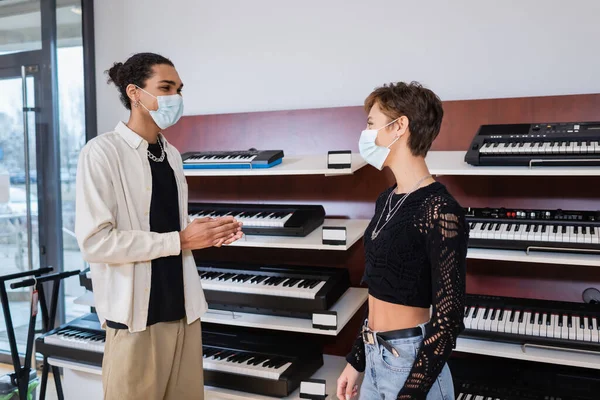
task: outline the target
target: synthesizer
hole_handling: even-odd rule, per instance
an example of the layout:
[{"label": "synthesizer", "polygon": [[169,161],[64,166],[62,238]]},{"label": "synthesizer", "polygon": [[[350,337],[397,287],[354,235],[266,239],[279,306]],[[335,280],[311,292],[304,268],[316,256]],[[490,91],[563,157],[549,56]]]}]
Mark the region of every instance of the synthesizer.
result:
[{"label": "synthesizer", "polygon": [[492,208],[466,208],[466,218],[470,229],[468,246],[472,248],[485,248],[510,250],[570,252],[583,253],[600,253],[600,211],[544,210]]},{"label": "synthesizer", "polygon": [[594,304],[491,296],[475,295],[467,295],[465,301],[464,330],[461,337],[507,342],[523,345],[555,347],[559,349],[594,351],[600,352],[600,305]]},{"label": "synthesizer", "polygon": [[199,203],[191,202],[189,206],[190,219],[210,217],[232,216],[243,223],[242,231],[248,235],[297,236],[304,237],[323,224],[325,216],[324,206],[318,205],[284,205],[268,204],[216,203]]},{"label": "synthesizer", "polygon": [[301,381],[308,379],[323,365],[322,347],[300,335],[292,335],[288,332],[270,331],[261,330],[253,332],[237,327],[214,326],[210,324],[203,324],[202,338],[203,346],[204,379],[206,385],[276,397],[286,397],[299,387]]},{"label": "synthesizer", "polygon": [[328,310],[350,287],[349,271],[344,268],[298,266],[283,265],[279,266],[214,263],[199,263],[197,267],[206,299],[211,309],[284,316],[300,318],[311,318],[313,312]]},{"label": "synthesizer", "polygon": [[452,372],[456,400],[596,400],[600,391],[600,380],[596,370],[574,367],[484,356],[472,356],[466,357],[452,357],[448,363]]},{"label": "synthesizer", "polygon": [[475,166],[600,166],[600,122],[566,122],[561,123],[502,124],[496,125],[482,125],[473,139],[465,157],[465,162]]},{"label": "synthesizer", "polygon": [[284,156],[283,150],[261,150],[252,149],[243,151],[214,151],[190,152],[182,154],[183,166],[184,169],[241,169],[270,168],[281,163]]},{"label": "synthesizer", "polygon": [[46,356],[75,361],[92,365],[101,366],[105,341],[105,332],[101,327],[96,313],[89,313],[65,324],[40,336],[36,340],[36,351]]},{"label": "synthesizer", "polygon": [[[202,330],[204,379],[207,386],[213,386],[254,393],[268,396],[285,397],[298,388],[301,381],[308,379],[323,365],[322,349],[312,342],[283,332],[269,331],[262,331],[258,334],[234,327],[219,326],[214,328],[212,324],[203,324]],[[36,351],[46,356],[101,367],[105,341],[105,331],[101,328],[96,314],[88,314],[49,332],[36,339]]]}]

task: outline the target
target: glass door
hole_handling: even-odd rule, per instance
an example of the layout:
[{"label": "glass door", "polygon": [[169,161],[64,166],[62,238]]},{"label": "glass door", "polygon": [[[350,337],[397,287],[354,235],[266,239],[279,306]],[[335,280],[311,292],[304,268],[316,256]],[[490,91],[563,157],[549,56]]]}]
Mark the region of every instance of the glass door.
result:
[{"label": "glass door", "polygon": [[[34,65],[0,69],[0,147],[0,275],[26,271],[40,267],[38,211],[38,177],[36,164],[37,120],[36,115],[40,109],[37,105],[39,96],[36,89],[38,80],[38,67]],[[16,338],[20,352],[24,351],[25,342],[29,320],[30,294],[29,289],[12,289],[8,288],[8,295]],[[9,346],[4,318],[0,318],[0,351],[9,351]]]}]

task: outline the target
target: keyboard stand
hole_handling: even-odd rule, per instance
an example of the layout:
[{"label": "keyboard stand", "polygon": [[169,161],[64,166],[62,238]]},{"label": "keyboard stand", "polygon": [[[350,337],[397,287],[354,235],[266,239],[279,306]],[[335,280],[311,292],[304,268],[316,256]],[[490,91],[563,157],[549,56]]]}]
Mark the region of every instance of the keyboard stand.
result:
[{"label": "keyboard stand", "polygon": [[[80,270],[44,275],[44,273],[51,272],[52,268],[48,267],[30,271],[0,276],[0,299],[2,304],[13,364],[14,371],[11,375],[11,382],[18,390],[20,400],[27,400],[32,355],[38,304],[32,302],[28,333],[27,335],[25,356],[23,366],[21,364],[13,326],[5,283],[10,280],[28,277],[34,277],[10,284],[11,289],[34,286],[37,291],[42,314],[42,333],[46,333],[54,328],[60,283],[62,279],[78,274]],[[39,399],[44,400],[49,369],[47,359],[44,355],[42,375],[42,380]],[[60,378],[60,372],[58,368],[53,366],[52,370],[59,400],[64,400]],[[53,281],[50,308],[48,308],[42,283]]]}]

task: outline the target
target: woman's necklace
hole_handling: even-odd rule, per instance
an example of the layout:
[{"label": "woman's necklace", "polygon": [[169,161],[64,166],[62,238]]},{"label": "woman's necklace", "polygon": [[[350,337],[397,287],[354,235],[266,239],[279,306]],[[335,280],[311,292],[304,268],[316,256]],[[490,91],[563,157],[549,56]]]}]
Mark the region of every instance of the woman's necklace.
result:
[{"label": "woman's necklace", "polygon": [[[395,190],[391,191],[387,199],[381,214],[375,227],[372,232],[371,237],[372,240],[375,240],[384,227],[400,208],[407,197],[419,187],[423,181],[432,176],[429,174],[420,179],[413,188],[402,197],[396,205],[392,207],[391,200]],[[379,224],[384,213],[386,208],[388,209],[385,222],[382,226],[378,229]]]}]

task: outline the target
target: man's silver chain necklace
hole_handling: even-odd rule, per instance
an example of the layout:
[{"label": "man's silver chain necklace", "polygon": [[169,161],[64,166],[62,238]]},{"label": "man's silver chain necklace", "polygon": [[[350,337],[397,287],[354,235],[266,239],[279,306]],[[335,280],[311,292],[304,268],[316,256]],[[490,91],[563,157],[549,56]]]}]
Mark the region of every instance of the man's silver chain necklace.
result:
[{"label": "man's silver chain necklace", "polygon": [[153,154],[152,154],[150,150],[147,150],[148,156],[152,161],[157,162],[163,162],[165,157],[165,152],[163,147],[162,146],[160,138],[158,138],[158,143],[161,150],[161,154],[160,157],[157,157]]},{"label": "man's silver chain necklace", "polygon": [[[419,187],[423,181],[431,176],[430,173],[419,180],[413,188],[402,197],[396,205],[392,207],[391,199],[395,191],[396,190],[392,190],[389,194],[381,214],[375,227],[372,232],[371,237],[372,240],[375,240],[379,234],[400,208],[407,197]],[[378,229],[379,224],[384,213],[386,208],[388,209],[385,222],[382,226]]]}]

